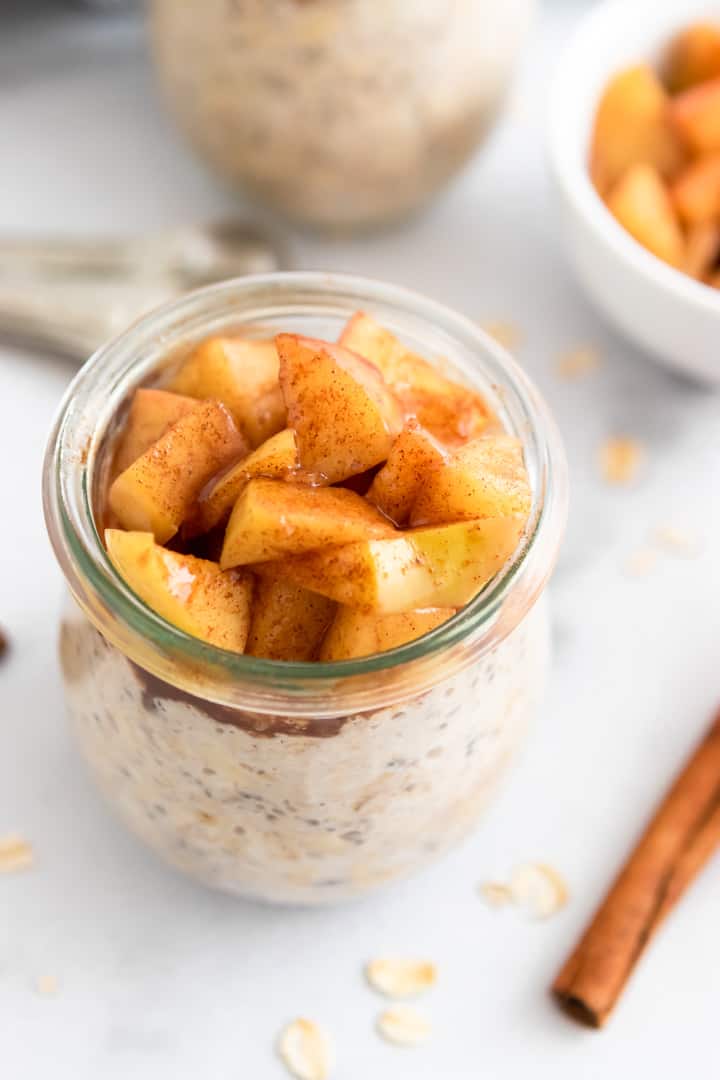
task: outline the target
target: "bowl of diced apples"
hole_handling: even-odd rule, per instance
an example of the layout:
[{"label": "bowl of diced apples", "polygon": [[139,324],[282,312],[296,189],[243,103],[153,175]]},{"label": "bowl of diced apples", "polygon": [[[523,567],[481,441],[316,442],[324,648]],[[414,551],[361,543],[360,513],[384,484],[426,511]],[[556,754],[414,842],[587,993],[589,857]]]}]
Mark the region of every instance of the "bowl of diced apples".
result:
[{"label": "bowl of diced apples", "polygon": [[552,170],[560,201],[561,228],[572,264],[593,302],[631,339],[664,364],[711,382],[720,383],[720,354],[717,346],[720,324],[720,0],[607,0],[583,20],[559,67],[551,95],[549,140]]}]

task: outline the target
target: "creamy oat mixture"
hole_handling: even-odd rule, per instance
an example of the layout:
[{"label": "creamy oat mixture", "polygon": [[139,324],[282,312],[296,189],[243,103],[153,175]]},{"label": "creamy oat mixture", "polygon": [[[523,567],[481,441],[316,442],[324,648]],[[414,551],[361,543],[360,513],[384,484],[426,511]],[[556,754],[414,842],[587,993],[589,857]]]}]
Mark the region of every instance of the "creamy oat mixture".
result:
[{"label": "creamy oat mixture", "polygon": [[177,119],[196,147],[219,172],[294,218],[324,226],[367,224],[407,213],[420,204],[458,170],[485,135],[497,113],[533,6],[533,0],[383,0],[207,0],[202,5],[166,0],[152,0],[151,21],[155,56],[163,89]]},{"label": "creamy oat mixture", "polygon": [[[102,789],[129,826],[165,859],[209,885],[240,895],[276,902],[322,903],[355,896],[410,872],[454,844],[474,825],[522,737],[547,667],[547,625],[542,603],[521,616],[518,579],[489,632],[493,648],[473,630],[454,645],[442,638],[416,657],[427,677],[414,682],[418,667],[371,664],[361,684],[323,664],[371,657],[416,640],[452,619],[513,561],[528,534],[534,498],[523,443],[503,428],[479,390],[449,378],[364,311],[351,315],[335,343],[282,332],[266,340],[211,336],[195,344],[163,383],[136,386],[100,443],[92,488],[108,562],[140,604],[198,643],[225,650],[235,660],[230,697],[224,693],[229,670],[134,630],[132,638],[101,619],[98,631],[75,610],[63,622],[61,649],[70,715],[80,745]],[[283,661],[321,664],[314,691],[298,671],[285,683]]]},{"label": "creamy oat mixture", "polygon": [[142,674],[73,608],[62,623],[61,654],[71,723],[85,757],[105,795],[132,830],[167,861],[206,883],[237,895],[277,902],[315,904],[350,898],[413,871],[459,841],[476,822],[523,737],[530,716],[542,690],[548,655],[547,617],[541,600],[520,625],[481,661],[409,703],[328,723],[328,735],[256,733],[212,717],[203,703],[192,704]]}]

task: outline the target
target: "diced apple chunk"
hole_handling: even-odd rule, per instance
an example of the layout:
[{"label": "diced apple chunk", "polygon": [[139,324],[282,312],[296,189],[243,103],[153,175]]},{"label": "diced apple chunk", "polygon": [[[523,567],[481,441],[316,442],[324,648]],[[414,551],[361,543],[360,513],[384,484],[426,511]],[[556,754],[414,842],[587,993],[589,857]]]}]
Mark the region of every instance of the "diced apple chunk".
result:
[{"label": "diced apple chunk", "polygon": [[391,536],[396,532],[389,522],[362,497],[346,489],[318,488],[277,480],[253,479],[247,483],[234,507],[227,527],[220,565],[224,568],[240,565],[274,560],[285,554],[304,552],[331,545],[347,543],[366,538]]},{"label": "diced apple chunk", "polygon": [[492,419],[484,399],[468,387],[454,381],[443,374],[438,365],[433,365],[408,350],[396,337],[364,312],[358,312],[349,321],[340,338],[340,344],[364,357],[378,367],[400,401],[406,416],[412,416],[438,440],[447,446],[455,446],[479,434]]},{"label": "diced apple chunk", "polygon": [[333,617],[335,606],[332,601],[282,578],[266,578],[260,577],[257,582],[254,597],[250,631],[246,648],[248,655],[286,661],[308,661],[314,659],[321,641]]},{"label": "diced apple chunk", "polygon": [[679,175],[671,186],[670,193],[678,215],[685,224],[690,225],[720,220],[720,151],[699,159],[691,164]]},{"label": "diced apple chunk", "polygon": [[248,635],[253,582],[250,572],[235,570],[222,572],[216,563],[170,551],[156,544],[151,533],[107,529],[105,537],[109,557],[118,571],[133,591],[159,615],[185,632],[224,649],[243,652]]},{"label": "diced apple chunk", "polygon": [[716,23],[696,23],[679,32],[671,41],[666,51],[663,64],[663,76],[670,90],[675,93],[720,75],[720,26]]},{"label": "diced apple chunk", "polygon": [[342,331],[339,342],[343,347],[349,349],[368,360],[379,368],[389,383],[398,372],[398,368],[402,366],[404,357],[407,351],[400,341],[388,330],[363,311],[358,311],[349,320]]},{"label": "diced apple chunk", "polygon": [[447,460],[435,465],[424,476],[411,512],[410,523],[414,526],[439,524],[497,516],[501,517],[514,514],[529,515],[532,497],[524,462],[522,446],[519,440],[507,435],[477,438],[455,451]]},{"label": "diced apple chunk", "polygon": [[367,494],[367,499],[375,505],[389,518],[401,527],[406,523],[427,474],[435,466],[442,466],[445,456],[442,446],[414,419],[410,419],[393,444],[387,461],[374,478]]},{"label": "diced apple chunk", "polygon": [[183,535],[194,536],[207,531],[226,521],[244,486],[253,477],[288,479],[298,472],[297,450],[294,430],[285,429],[273,436],[222,475],[207,492],[202,493],[184,529]]},{"label": "diced apple chunk", "polygon": [[682,269],[691,276],[703,282],[710,273],[720,257],[720,224],[714,221],[703,221],[689,226],[686,235],[686,250]]},{"label": "diced apple chunk", "polygon": [[326,662],[352,659],[386,651],[415,640],[449,619],[456,611],[452,608],[433,608],[387,615],[379,615],[374,612],[365,612],[340,605],[322,643],[318,659]]},{"label": "diced apple chunk", "polygon": [[296,430],[299,460],[303,469],[319,474],[332,484],[366,470],[386,459],[395,436],[402,427],[402,415],[399,405],[376,368],[360,357],[336,345],[282,333],[276,340],[280,361],[280,382],[288,413],[288,425]]},{"label": "diced apple chunk", "polygon": [[247,453],[248,446],[225,406],[215,401],[204,401],[180,419],[140,457],[114,480],[109,491],[108,504],[121,525],[126,529],[152,532],[158,543],[163,544],[176,533],[204,485],[214,476]]},{"label": "diced apple chunk", "polygon": [[279,360],[273,341],[257,341],[231,337],[215,337],[202,342],[180,367],[170,385],[170,390],[196,398],[220,400],[229,409],[238,426],[247,436],[251,446],[256,447],[286,426],[286,411],[278,380]]},{"label": "diced apple chunk", "polygon": [[689,89],[673,98],[670,105],[670,116],[675,129],[689,149],[696,154],[705,154],[720,150],[720,76],[710,81],[702,83]]},{"label": "diced apple chunk", "polygon": [[590,174],[596,188],[604,196],[630,167],[643,163],[653,166],[663,176],[672,178],[682,166],[685,156],[682,144],[669,121],[669,97],[654,71],[645,63],[621,71],[608,83],[601,98],[596,113],[590,155]]},{"label": "diced apple chunk", "polygon": [[360,542],[288,558],[282,564],[282,572],[291,580],[342,604],[362,610],[389,614],[429,607],[460,607],[476,595],[502,567],[518,545],[526,519],[519,515],[408,531],[395,538]]},{"label": "diced apple chunk", "polygon": [[140,388],[135,391],[113,459],[113,474],[117,475],[122,472],[155,443],[178,420],[197,407],[198,403],[195,399],[155,388]]},{"label": "diced apple chunk", "polygon": [[684,238],[671,199],[657,170],[647,164],[637,164],[626,172],[608,195],[607,206],[618,221],[637,241],[659,258],[675,267],[680,267],[684,260]]}]

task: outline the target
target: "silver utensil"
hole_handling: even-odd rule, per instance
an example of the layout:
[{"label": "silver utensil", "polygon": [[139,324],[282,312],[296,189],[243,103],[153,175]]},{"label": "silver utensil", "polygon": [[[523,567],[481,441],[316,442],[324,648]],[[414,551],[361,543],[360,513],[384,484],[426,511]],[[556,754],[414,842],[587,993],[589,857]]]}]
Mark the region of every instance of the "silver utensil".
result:
[{"label": "silver utensil", "polygon": [[275,241],[246,225],[231,222],[208,225],[187,226],[135,238],[27,237],[0,236],[0,338],[33,347],[47,348],[76,359],[82,359],[150,308],[184,292],[218,281],[245,274],[268,272],[286,266],[287,259]]}]

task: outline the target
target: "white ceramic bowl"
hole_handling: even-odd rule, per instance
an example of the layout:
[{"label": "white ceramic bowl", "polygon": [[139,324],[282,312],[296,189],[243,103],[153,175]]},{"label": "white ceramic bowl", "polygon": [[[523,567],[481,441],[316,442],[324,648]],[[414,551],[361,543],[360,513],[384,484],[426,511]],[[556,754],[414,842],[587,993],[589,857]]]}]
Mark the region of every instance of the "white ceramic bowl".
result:
[{"label": "white ceramic bowl", "polygon": [[549,135],[552,171],[560,195],[562,232],[571,259],[591,298],[622,331],[666,365],[720,384],[720,292],[696,281],[662,262],[641,246],[616,222],[592,187],[587,168],[589,142],[597,101],[610,76],[626,65],[645,60],[655,63],[672,33],[699,19],[720,19],[720,0],[606,0],[583,20],[559,65],[551,95]]}]

